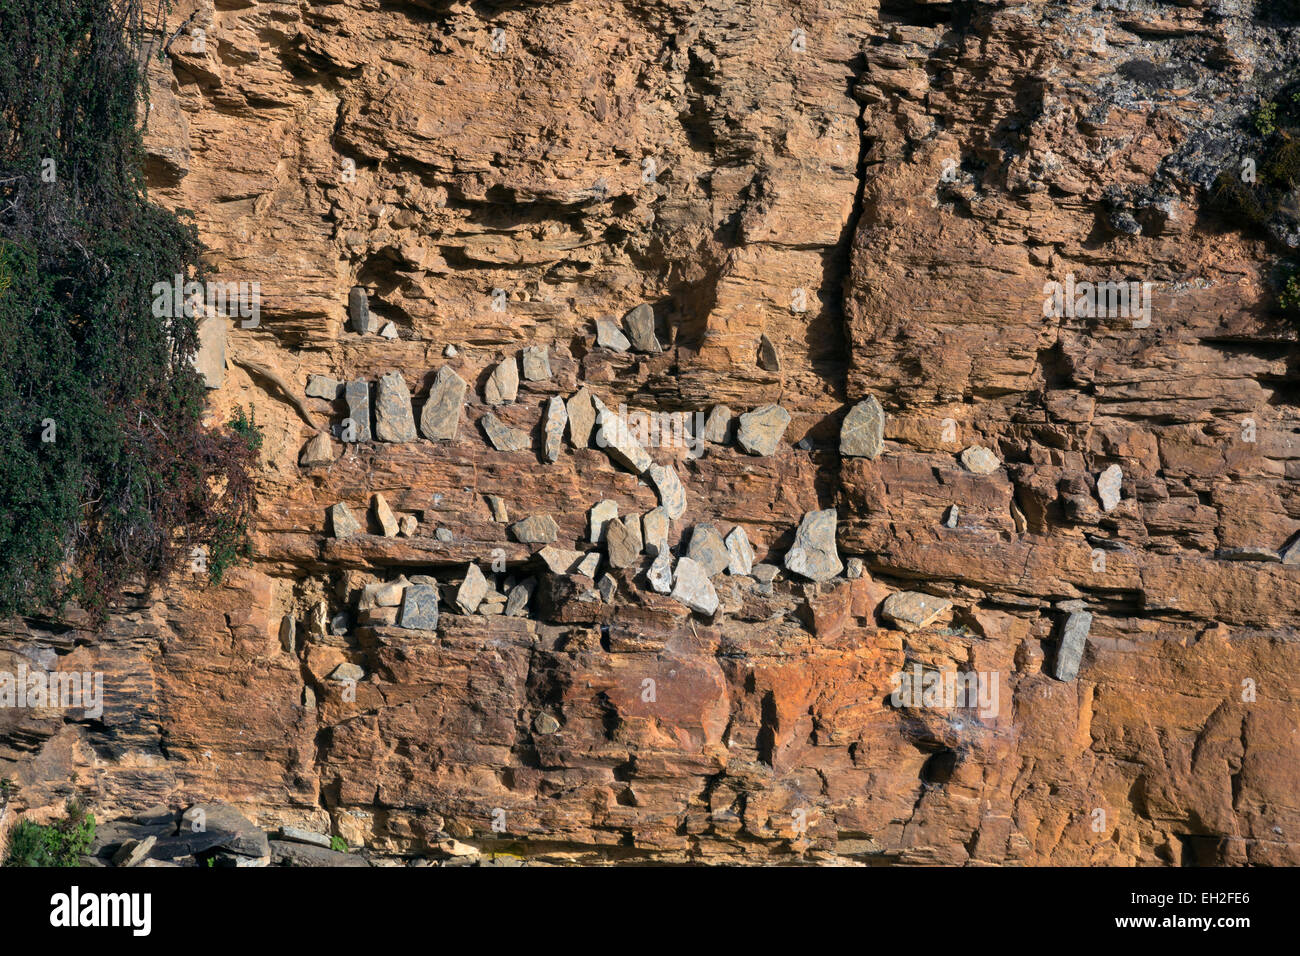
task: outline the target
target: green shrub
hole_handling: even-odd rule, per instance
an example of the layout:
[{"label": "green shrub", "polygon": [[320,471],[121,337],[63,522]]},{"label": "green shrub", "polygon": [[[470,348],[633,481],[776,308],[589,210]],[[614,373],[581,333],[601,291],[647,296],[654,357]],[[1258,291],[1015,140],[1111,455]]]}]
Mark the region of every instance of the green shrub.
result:
[{"label": "green shrub", "polygon": [[95,821],[93,814],[86,813],[74,799],[67,804],[67,817],[47,826],[24,820],[20,821],[10,833],[8,849],[4,863],[5,867],[70,867],[79,865],[80,858],[87,853],[94,839]]},{"label": "green shrub", "polygon": [[229,560],[245,552],[230,543],[248,528],[253,505],[251,474],[258,453],[247,433],[202,425],[206,389],[191,363],[199,341],[194,317],[156,318],[152,311],[152,285],[178,274],[201,281],[207,274],[194,225],[148,202],[142,172],[143,151],[136,117],[144,83],[130,38],[146,0],[0,0],[0,557],[0,614],[44,612],[74,598],[99,620],[127,582],[161,580],[197,544],[216,545]]},{"label": "green shrub", "polygon": [[339,852],[348,852],[348,846],[346,842],[342,837],[336,835],[331,837],[330,844],[332,850]]}]

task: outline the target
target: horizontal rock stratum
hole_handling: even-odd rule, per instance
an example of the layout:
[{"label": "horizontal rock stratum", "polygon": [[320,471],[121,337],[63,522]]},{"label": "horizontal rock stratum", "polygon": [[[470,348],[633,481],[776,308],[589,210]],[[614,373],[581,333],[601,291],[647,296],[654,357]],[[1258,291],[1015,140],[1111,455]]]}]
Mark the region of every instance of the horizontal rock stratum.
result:
[{"label": "horizontal rock stratum", "polygon": [[[215,417],[252,403],[265,430],[252,558],[216,588],[186,577],[120,605],[100,636],[69,622],[7,621],[0,636],[0,672],[29,666],[104,673],[102,719],[50,709],[0,710],[0,774],[16,782],[25,809],[57,807],[75,790],[102,819],[200,803],[230,804],[262,831],[331,834],[375,856],[506,846],[553,860],[1127,865],[1300,864],[1300,549],[1300,459],[1296,327],[1271,306],[1275,245],[1205,217],[1206,189],[1238,161],[1252,109],[1300,56],[1295,32],[1234,4],[955,3],[597,2],[497,5],[202,3],[172,13],[166,36],[194,14],[206,46],[178,42],[151,68],[148,174],[154,201],[191,211],[220,278],[261,282],[261,326],[231,325]],[[1149,316],[1051,309],[1044,288],[1068,282],[1150,282]],[[266,367],[294,386],[315,427],[234,359]],[[616,504],[615,562],[589,531],[592,506]],[[998,692],[995,709],[952,696],[966,674]],[[384,537],[369,504],[379,493],[404,532]],[[905,694],[899,674],[933,674],[933,696]],[[392,583],[396,602],[358,604]]]}]

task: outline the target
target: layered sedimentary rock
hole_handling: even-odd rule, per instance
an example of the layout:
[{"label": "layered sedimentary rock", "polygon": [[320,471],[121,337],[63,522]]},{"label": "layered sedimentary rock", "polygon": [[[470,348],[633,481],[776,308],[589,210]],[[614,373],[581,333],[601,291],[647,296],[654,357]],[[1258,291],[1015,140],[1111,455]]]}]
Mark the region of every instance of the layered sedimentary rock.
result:
[{"label": "layered sedimentary rock", "polygon": [[[513,7],[347,1],[333,4],[177,4],[166,35],[195,14],[151,77],[148,172],[155,201],[191,209],[221,277],[261,282],[261,327],[229,329],[227,375],[211,396],[215,420],[250,402],[266,426],[253,559],[212,587],[197,573],[123,605],[99,635],[70,622],[10,621],[0,642],[0,671],[26,665],[104,673],[102,717],[46,709],[0,710],[0,769],[34,812],[77,792],[103,816],[219,799],[261,825],[333,832],[376,853],[424,854],[451,840],[568,860],[814,861],[1067,864],[1299,863],[1300,565],[1282,560],[1300,527],[1296,329],[1273,310],[1267,281],[1278,251],[1202,214],[1207,184],[1239,160],[1238,127],[1300,50],[1293,25],[1260,19],[1251,3],[795,3],[561,2]],[[414,399],[382,442],[364,421],[334,460],[299,466],[305,445],[363,405],[317,382],[377,383],[396,371]],[[1046,289],[1069,282],[1150,282],[1150,309],[1099,315],[1045,308]],[[641,457],[598,445],[603,417],[680,481],[685,509],[671,518]],[[816,580],[784,570],[804,515],[832,512],[835,550],[818,538]],[[753,553],[719,552],[719,574],[673,577],[699,525]],[[242,358],[297,386],[315,427],[247,372]],[[589,509],[616,503],[618,564],[590,536]],[[416,523],[410,536],[384,536],[367,511],[373,494]],[[767,407],[763,436],[741,448],[730,420]],[[502,390],[490,376],[527,347],[535,352]],[[546,545],[512,534],[505,515],[545,526]],[[565,402],[570,441],[544,426],[553,398]],[[671,596],[675,586],[717,598],[709,615]],[[841,455],[844,416],[870,399],[868,412]],[[979,693],[958,701],[952,671]]]}]

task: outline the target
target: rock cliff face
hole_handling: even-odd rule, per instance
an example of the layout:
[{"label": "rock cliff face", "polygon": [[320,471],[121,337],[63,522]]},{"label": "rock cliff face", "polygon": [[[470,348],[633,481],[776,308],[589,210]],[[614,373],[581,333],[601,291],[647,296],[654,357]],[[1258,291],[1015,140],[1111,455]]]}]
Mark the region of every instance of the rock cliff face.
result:
[{"label": "rock cliff face", "polygon": [[[1300,863],[1300,482],[1296,326],[1276,313],[1270,279],[1279,248],[1205,215],[1206,187],[1242,160],[1242,124],[1298,60],[1300,29],[1244,0],[1025,2],[639,0],[512,3],[364,0],[324,3],[180,1],[165,35],[185,26],[150,72],[149,179],[157,202],[192,209],[220,279],[260,283],[260,323],[211,322],[205,354],[215,419],[251,403],[266,429],[254,558],[215,587],[183,579],[121,608],[101,635],[43,621],[10,622],[0,643],[0,664],[104,672],[104,714],[0,710],[0,767],[34,810],[79,791],[101,815],[211,799],[234,803],[259,824],[329,830],[379,853],[425,855],[447,840],[558,860],[1172,865]],[[656,472],[575,433],[603,424],[614,438],[621,405]],[[1087,283],[1136,283],[1131,300],[1093,307]]]}]

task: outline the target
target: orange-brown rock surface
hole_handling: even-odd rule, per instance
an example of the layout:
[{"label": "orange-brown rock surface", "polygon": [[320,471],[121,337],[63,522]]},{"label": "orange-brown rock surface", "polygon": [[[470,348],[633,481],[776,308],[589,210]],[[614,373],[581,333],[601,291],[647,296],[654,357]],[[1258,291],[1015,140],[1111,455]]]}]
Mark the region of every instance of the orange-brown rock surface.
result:
[{"label": "orange-brown rock surface", "polygon": [[[78,791],[102,815],[203,800],[230,801],[261,825],[306,825],[389,854],[422,855],[448,840],[565,860],[1051,864],[1300,864],[1300,550],[1278,560],[1300,528],[1300,420],[1295,329],[1269,307],[1270,249],[1203,216],[1204,180],[1237,159],[1223,143],[1267,76],[1297,54],[1295,30],[1259,21],[1250,2],[1169,3],[649,0],[474,4],[436,0],[218,3],[179,0],[166,34],[186,25],[151,71],[148,172],[155,201],[192,210],[220,278],[261,283],[260,325],[228,323],[227,366],[212,399],[214,421],[249,403],[266,428],[253,559],[213,587],[199,574],[123,605],[101,635],[46,621],[11,622],[0,642],[0,671],[27,661],[104,673],[105,713],[94,721],[54,710],[0,711],[0,769],[35,811]],[[542,457],[547,402],[585,386],[610,409],[686,414],[778,404],[791,416],[773,455],[747,455],[735,444],[661,442],[647,452],[681,477],[687,511],[670,525],[669,544],[684,556],[695,524],[744,529],[756,561],[783,568],[770,588],[757,576],[716,574],[717,615],[703,616],[646,583],[651,554],[612,574],[608,600],[591,577],[553,572],[507,529],[532,515],[554,518],[557,548],[592,551],[589,509],[610,500],[625,518],[657,507],[656,489],[594,446]],[[305,446],[349,415],[345,400],[305,396],[309,375],[375,382],[396,370],[414,397],[415,423],[441,366],[469,383],[455,440],[330,442],[330,464],[298,465]],[[1045,315],[1045,285],[1067,279],[1150,282],[1150,318]],[[987,709],[893,702],[894,675],[914,667],[975,672],[998,692]],[[367,584],[422,575],[444,590],[436,631],[402,628],[386,607],[357,608]],[[841,574],[818,584],[783,569],[805,514],[835,508]],[[493,585],[538,579],[525,615],[463,614],[452,594],[473,561]],[[884,447],[876,458],[840,456],[840,421],[870,395],[885,411]],[[598,347],[595,322],[651,305],[660,352]],[[551,376],[520,379],[515,401],[485,403],[491,370],[529,345],[545,347]],[[1076,679],[1056,679],[1066,615],[1093,615]],[[528,451],[495,451],[479,421],[488,411],[532,441]],[[350,330],[347,305],[354,286],[396,337]],[[419,523],[411,534],[381,535],[374,494]],[[903,591],[928,595],[919,624],[882,607]],[[336,539],[326,512],[343,501],[363,528]],[[1119,465],[1119,502],[1106,508],[1097,476]],[[986,475],[958,457],[974,445],[995,456]],[[362,669],[354,684],[331,677],[343,663]]]}]

